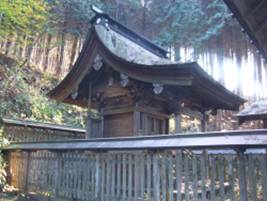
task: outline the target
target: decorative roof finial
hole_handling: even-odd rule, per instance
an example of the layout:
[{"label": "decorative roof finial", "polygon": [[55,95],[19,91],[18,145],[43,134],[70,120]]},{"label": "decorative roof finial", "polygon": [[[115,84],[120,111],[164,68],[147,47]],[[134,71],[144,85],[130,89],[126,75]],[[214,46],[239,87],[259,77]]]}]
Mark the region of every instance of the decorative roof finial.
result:
[{"label": "decorative roof finial", "polygon": [[94,5],[92,5],[90,6],[92,11],[97,14],[105,14],[104,11],[103,11]]}]

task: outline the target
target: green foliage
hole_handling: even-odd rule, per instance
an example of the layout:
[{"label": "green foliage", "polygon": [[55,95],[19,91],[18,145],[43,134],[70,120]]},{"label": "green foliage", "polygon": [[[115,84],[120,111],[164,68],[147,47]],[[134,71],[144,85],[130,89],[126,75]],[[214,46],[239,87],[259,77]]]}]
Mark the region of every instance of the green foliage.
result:
[{"label": "green foliage", "polygon": [[73,106],[57,103],[53,100],[49,99],[45,95],[49,89],[53,88],[57,81],[54,77],[48,74],[42,73],[28,66],[21,66],[15,62],[8,65],[2,63],[0,58],[0,116],[4,117],[24,119],[35,120],[54,123],[65,124],[76,126],[84,126],[84,119],[87,113],[83,109]]},{"label": "green foliage", "polygon": [[4,160],[0,151],[0,192],[1,192],[6,183],[6,177],[7,175],[5,170],[6,164],[4,161]]},{"label": "green foliage", "polygon": [[38,33],[42,32],[48,20],[48,5],[42,0],[1,0],[0,3],[0,39],[12,35],[26,36],[29,38],[37,34]]},{"label": "green foliage", "polygon": [[182,0],[177,0],[173,1],[171,0],[165,1],[155,0],[152,6],[153,13],[151,13],[155,23],[160,24],[161,30],[159,35],[156,40],[156,42],[164,46],[170,47],[173,46],[177,48],[181,46],[198,48],[205,42],[213,36],[215,36],[222,29],[230,15],[225,5],[222,1],[218,0],[208,0],[204,1],[196,0],[190,0],[186,1]]},{"label": "green foliage", "polygon": [[51,1],[49,4],[52,9],[51,9],[48,29],[47,30],[50,34],[57,33],[71,34],[79,37],[84,36],[87,32],[89,28],[90,24],[90,20],[91,20],[94,14],[90,7],[92,5],[94,5],[108,13],[112,15],[118,10],[118,6],[122,4],[123,7],[127,7],[130,9],[137,9],[141,7],[140,0],[132,0],[116,1],[116,3],[112,1],[110,2],[106,2],[102,0],[59,0],[57,1]]},{"label": "green foliage", "polygon": [[56,0],[58,1],[53,1],[49,3],[52,9],[51,8],[48,30],[50,34],[53,34],[61,33],[68,34],[66,33],[71,34],[79,37],[86,34],[88,30],[89,26],[90,19],[92,18],[93,14],[93,13],[90,7],[92,5],[96,5],[102,9],[103,5],[100,1],[101,0]]},{"label": "green foliage", "polygon": [[[6,177],[7,175],[5,170],[6,164],[4,161],[1,151],[0,149],[0,192],[0,194],[3,188],[6,183]],[[0,147],[1,149],[1,146],[5,143],[4,140],[3,136],[2,135],[2,127],[0,123]]]}]

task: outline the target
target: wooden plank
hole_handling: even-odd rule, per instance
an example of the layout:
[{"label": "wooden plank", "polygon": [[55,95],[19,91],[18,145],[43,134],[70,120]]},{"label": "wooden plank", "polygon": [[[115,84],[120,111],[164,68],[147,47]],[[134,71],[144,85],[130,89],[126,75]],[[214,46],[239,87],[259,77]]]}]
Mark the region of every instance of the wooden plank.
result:
[{"label": "wooden plank", "polygon": [[238,176],[239,180],[240,196],[240,201],[248,201],[247,193],[247,189],[246,174],[245,159],[244,152],[242,151],[238,151],[237,155],[238,159]]},{"label": "wooden plank", "polygon": [[77,190],[77,197],[80,201],[82,198],[82,182],[84,177],[83,173],[84,169],[83,168],[82,153],[78,153],[77,155],[78,161],[76,162],[77,166],[77,171],[78,169],[77,174],[76,182]]},{"label": "wooden plank", "polygon": [[95,200],[99,199],[100,198],[101,188],[102,174],[101,157],[100,159],[101,155],[99,154],[95,154],[95,158],[96,162],[94,171],[95,173],[95,197],[94,195]]},{"label": "wooden plank", "polygon": [[122,164],[122,156],[121,154],[117,154],[117,179],[116,192],[117,198],[121,198],[121,192],[122,194],[121,185],[122,187],[121,182],[122,184],[121,180],[122,172],[121,168]]},{"label": "wooden plank", "polygon": [[249,188],[251,195],[251,200],[253,201],[257,201],[257,191],[256,193],[257,188],[256,183],[256,179],[257,175],[255,173],[255,165],[254,160],[255,160],[253,155],[251,153],[248,157],[248,170],[249,168],[248,174],[248,178]]},{"label": "wooden plank", "polygon": [[140,178],[139,176],[140,180],[140,200],[144,200],[145,192],[145,154],[141,153],[140,156]]},{"label": "wooden plank", "polygon": [[263,191],[263,200],[266,201],[267,201],[267,171],[266,167],[267,169],[266,155],[262,155],[260,158],[260,169],[262,173],[262,181],[263,189],[262,187]]},{"label": "wooden plank", "polygon": [[188,153],[187,153],[183,155],[184,171],[184,189],[185,197],[185,201],[190,201],[189,192],[189,158]]},{"label": "wooden plank", "polygon": [[133,155],[134,159],[134,182],[133,180],[134,184],[134,200],[138,200],[140,196],[140,172],[141,168],[140,159],[140,155],[137,153],[136,153]]},{"label": "wooden plank", "polygon": [[211,182],[210,187],[210,193],[211,201],[215,201],[216,192],[215,191],[215,186],[216,170],[215,162],[216,158],[213,156],[211,156],[210,159],[210,168],[211,166],[210,174],[210,178]]},{"label": "wooden plank", "polygon": [[252,148],[263,147],[267,145],[267,130],[255,130],[257,131],[229,132],[224,132],[218,133],[214,132],[199,134],[178,135],[158,136],[153,136],[125,138],[121,138],[89,140],[79,140],[71,141],[73,140],[57,141],[29,143],[11,144],[3,147],[3,150],[18,150],[16,149],[25,150],[85,150],[113,150],[148,149],[162,149],[185,148],[192,148],[197,149],[204,148],[215,149],[215,150],[219,148],[224,149],[228,148],[231,149],[235,148],[235,149],[243,147]]},{"label": "wooden plank", "polygon": [[167,184],[168,193],[167,200],[170,201],[174,201],[174,193],[173,195],[174,187],[174,176],[173,171],[174,173],[173,164],[173,156],[171,152],[166,156],[167,158],[167,165],[168,169],[167,167],[168,177],[168,186]]},{"label": "wooden plank", "polygon": [[229,191],[230,197],[230,201],[235,201],[235,176],[234,171],[235,167],[234,162],[234,158],[232,156],[228,156],[230,157],[227,157],[227,171],[230,187]]},{"label": "wooden plank", "polygon": [[221,201],[225,201],[225,193],[224,178],[224,159],[222,155],[219,159],[219,175],[220,191],[220,199]]},{"label": "wooden plank", "polygon": [[112,172],[111,170],[112,156],[109,152],[107,155],[106,153],[106,172],[105,170],[106,178],[105,187],[106,191],[106,195],[105,199],[111,198],[111,175],[112,177],[111,172]]},{"label": "wooden plank", "polygon": [[115,189],[116,191],[115,184],[115,178],[116,174],[115,165],[116,161],[115,156],[113,153],[111,156],[111,197],[109,198],[114,199],[115,199]]},{"label": "wooden plank", "polygon": [[166,154],[164,151],[161,155],[161,159],[160,162],[161,166],[160,170],[161,186],[161,199],[162,201],[166,201],[167,197],[167,183],[166,178],[167,180],[166,171],[166,165],[167,161],[166,158]]},{"label": "wooden plank", "polygon": [[132,199],[133,193],[133,171],[134,159],[133,154],[129,154],[128,157],[128,165],[129,169],[128,178],[128,199]]},{"label": "wooden plank", "polygon": [[153,198],[154,196],[153,200],[157,201],[161,201],[160,196],[160,176],[159,159],[159,154],[155,153],[153,156]]},{"label": "wooden plank", "polygon": [[193,193],[193,199],[194,201],[198,201],[198,180],[197,165],[197,160],[196,155],[193,155],[192,162],[192,171],[193,175],[192,173],[193,179],[192,177],[193,181],[192,187]]},{"label": "wooden plank", "polygon": [[175,156],[175,164],[176,172],[175,170],[176,178],[176,190],[177,194],[176,197],[176,201],[181,201],[182,197],[181,195],[181,191],[182,175],[182,154],[181,150],[177,150]]},{"label": "wooden plank", "polygon": [[205,154],[206,154],[205,150],[203,150],[200,158],[200,162],[201,176],[201,199],[202,201],[206,201],[207,197],[206,196],[206,184],[207,180],[206,175],[206,167]]},{"label": "wooden plank", "polygon": [[152,166],[151,162],[152,156],[149,152],[146,156],[146,165],[147,181],[147,185],[146,190],[147,188],[146,195],[147,193],[147,198],[149,201],[152,197],[151,190],[151,183],[152,185],[151,178],[151,170]]},{"label": "wooden plank", "polygon": [[83,153],[81,161],[82,163],[81,170],[82,168],[82,174],[80,179],[81,185],[81,200],[86,200],[86,199],[89,195],[93,198],[94,198],[94,194],[90,194],[91,192],[91,186],[87,184],[91,184],[88,182],[91,182],[90,179],[91,168],[88,163],[87,156]]},{"label": "wooden plank", "polygon": [[134,114],[133,121],[133,133],[135,136],[139,135],[138,130],[139,132],[140,122],[140,112],[135,109],[134,112],[133,116]]},{"label": "wooden plank", "polygon": [[61,182],[62,168],[62,152],[57,152],[56,155],[57,156],[56,161],[56,167],[55,172],[56,170],[55,181],[55,197],[59,197],[60,187]]},{"label": "wooden plank", "polygon": [[105,180],[106,174],[105,161],[106,159],[105,154],[101,154],[101,169],[100,167],[101,173],[101,188],[100,199],[101,201],[105,201]]},{"label": "wooden plank", "polygon": [[122,164],[123,170],[122,168],[123,173],[122,184],[122,188],[123,200],[126,200],[126,192],[127,186],[126,181],[127,177],[126,179],[127,175],[127,162],[126,164],[127,157],[126,159],[126,154],[123,154]]},{"label": "wooden plank", "polygon": [[24,183],[23,190],[25,193],[28,193],[28,182],[30,167],[30,152],[25,152],[25,161],[26,159],[24,170],[25,174],[23,175],[24,179]]}]

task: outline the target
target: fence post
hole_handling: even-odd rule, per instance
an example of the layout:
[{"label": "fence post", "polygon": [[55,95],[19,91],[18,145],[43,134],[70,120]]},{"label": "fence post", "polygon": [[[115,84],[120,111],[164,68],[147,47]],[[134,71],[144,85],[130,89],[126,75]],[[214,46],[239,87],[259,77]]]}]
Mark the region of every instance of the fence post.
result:
[{"label": "fence post", "polygon": [[238,175],[239,179],[240,195],[240,201],[248,201],[247,192],[247,188],[246,173],[245,156],[244,151],[245,153],[245,149],[242,149],[237,151],[238,161],[237,159],[238,165]]},{"label": "fence post", "polygon": [[161,200],[160,195],[160,167],[159,160],[160,156],[158,155],[161,155],[157,152],[155,152],[153,158],[153,193],[154,199],[155,201],[159,201]]},{"label": "fence post", "polygon": [[25,168],[24,179],[24,183],[23,190],[27,195],[28,191],[28,182],[29,172],[30,164],[29,166],[30,160],[30,151],[27,151],[25,152],[26,156],[26,161]]},{"label": "fence post", "polygon": [[61,180],[62,164],[63,160],[62,162],[62,152],[56,152],[56,168],[55,172],[56,170],[55,179],[55,198],[59,197],[60,182]]},{"label": "fence post", "polygon": [[95,189],[95,200],[100,200],[101,184],[101,167],[100,162],[101,164],[100,157],[100,152],[98,155],[96,152],[95,156],[96,158],[95,162],[96,160],[95,167],[95,186],[96,184]]}]

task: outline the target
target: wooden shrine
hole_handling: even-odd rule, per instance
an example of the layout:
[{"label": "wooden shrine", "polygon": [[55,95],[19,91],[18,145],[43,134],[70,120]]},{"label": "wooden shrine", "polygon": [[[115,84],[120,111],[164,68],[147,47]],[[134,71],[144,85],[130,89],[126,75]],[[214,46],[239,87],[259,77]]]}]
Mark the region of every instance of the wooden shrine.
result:
[{"label": "wooden shrine", "polygon": [[[114,137],[141,135],[164,134],[170,133],[168,123],[171,115],[175,115],[176,125],[176,132],[180,132],[180,114],[184,112],[193,114],[197,113],[202,115],[203,129],[205,131],[205,122],[208,111],[215,113],[217,109],[238,110],[240,105],[244,103],[243,99],[229,91],[207,74],[196,62],[184,63],[171,61],[168,57],[168,52],[157,46],[148,40],[127,28],[98,9],[94,8],[95,16],[91,21],[92,26],[89,31],[87,38],[75,64],[71,70],[59,85],[49,92],[49,96],[55,100],[88,108],[88,121],[87,138]],[[92,109],[98,111],[99,121],[92,120]]]},{"label": "wooden shrine", "polygon": [[267,128],[267,103],[266,99],[265,101],[261,100],[263,101],[257,101],[248,106],[238,113],[237,115],[239,122],[239,124],[241,124],[247,121],[263,120],[263,128]]}]

